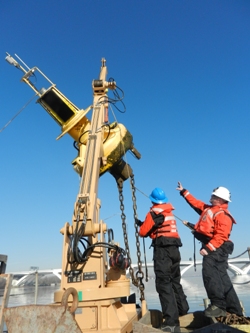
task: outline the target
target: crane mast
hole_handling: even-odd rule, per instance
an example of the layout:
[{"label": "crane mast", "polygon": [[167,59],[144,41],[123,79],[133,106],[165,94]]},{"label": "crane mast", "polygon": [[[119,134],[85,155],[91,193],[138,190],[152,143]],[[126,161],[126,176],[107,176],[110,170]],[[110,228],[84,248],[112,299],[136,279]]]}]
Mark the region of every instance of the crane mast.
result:
[{"label": "crane mast", "polygon": [[[98,183],[101,165],[105,165],[105,161],[103,149],[103,142],[104,138],[103,134],[104,116],[105,108],[108,108],[107,97],[107,92],[108,88],[115,88],[115,81],[110,84],[106,81],[107,70],[104,59],[102,59],[102,65],[99,80],[94,80],[92,84],[93,92],[93,110],[91,124],[88,136],[88,140],[86,146],[85,159],[86,162],[83,168],[79,192],[76,205],[78,209],[83,205],[87,221],[86,230],[91,229],[93,236],[96,232],[92,226],[93,222],[97,222],[96,209],[96,205],[98,189]],[[78,215],[73,218],[77,221]],[[89,223],[91,227],[87,227]]]}]

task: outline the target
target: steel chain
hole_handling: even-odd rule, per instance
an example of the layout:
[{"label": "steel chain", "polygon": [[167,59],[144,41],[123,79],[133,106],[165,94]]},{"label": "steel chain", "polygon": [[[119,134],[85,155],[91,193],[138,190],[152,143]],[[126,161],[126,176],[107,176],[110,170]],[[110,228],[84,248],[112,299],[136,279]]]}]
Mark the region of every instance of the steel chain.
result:
[{"label": "steel chain", "polygon": [[250,318],[248,317],[241,316],[237,316],[236,314],[227,313],[227,316],[225,317],[220,317],[216,318],[218,322],[228,325],[249,325],[250,323]]},{"label": "steel chain", "polygon": [[123,180],[118,178],[117,183],[119,194],[120,208],[121,212],[122,226],[123,231],[125,248],[129,263],[129,271],[132,281],[132,283],[136,286],[138,286],[137,282],[134,276],[134,272],[132,267],[131,265],[132,261],[131,259],[128,241],[128,238],[126,226],[126,216],[124,212],[124,207],[123,200],[124,202],[123,191]]},{"label": "steel chain", "polygon": [[[138,260],[138,264],[139,270],[136,274],[136,278],[135,279],[134,272],[134,271],[132,267],[132,262],[130,254],[126,224],[126,216],[124,212],[124,207],[123,184],[123,180],[118,178],[117,183],[119,193],[119,197],[121,214],[122,224],[124,239],[125,248],[127,256],[129,263],[129,271],[133,285],[134,285],[139,288],[141,295],[140,301],[141,299],[141,301],[145,299],[144,292],[144,285],[142,281],[144,276],[144,274],[142,270],[141,271],[142,264],[140,258],[140,249],[139,236],[137,228],[137,226],[135,223],[136,237],[136,243]],[[136,218],[136,203],[134,192],[133,193],[133,197],[132,195],[133,201],[134,214]],[[133,183],[133,191],[135,191],[134,182]]]},{"label": "steel chain", "polygon": [[134,219],[135,234],[136,242],[137,254],[138,262],[138,270],[136,274],[138,282],[138,286],[140,290],[141,294],[141,300],[145,300],[144,291],[145,288],[143,283],[144,273],[142,270],[142,263],[141,258],[140,243],[139,236],[138,227],[135,221],[136,221],[137,217],[137,208],[135,190],[136,192],[134,177],[133,173],[130,177],[130,182],[132,190],[132,199],[133,203]]}]

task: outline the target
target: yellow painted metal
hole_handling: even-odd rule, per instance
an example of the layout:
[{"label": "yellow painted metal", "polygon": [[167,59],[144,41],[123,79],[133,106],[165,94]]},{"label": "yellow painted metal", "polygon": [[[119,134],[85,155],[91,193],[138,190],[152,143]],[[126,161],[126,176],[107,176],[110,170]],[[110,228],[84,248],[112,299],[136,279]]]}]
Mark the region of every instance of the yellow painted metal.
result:
[{"label": "yellow painted metal", "polygon": [[[93,108],[92,104],[86,109],[81,110],[75,105],[63,94],[56,88],[55,84],[53,84],[47,89],[41,89],[39,92],[30,81],[28,76],[24,74],[22,81],[29,85],[32,89],[36,91],[39,96],[37,101],[57,123],[61,128],[61,133],[57,138],[57,140],[66,134],[68,134],[77,142],[79,149],[78,155],[72,162],[73,167],[77,173],[82,174],[83,168],[85,162],[86,146],[88,140],[91,127],[91,122],[86,116]],[[114,164],[118,162],[127,151],[133,149],[133,137],[123,124],[105,124],[103,120],[100,124],[100,128],[95,130],[102,130],[103,144],[103,155],[105,158],[100,167],[100,175],[111,169]],[[98,90],[98,97],[99,99],[101,94]]]},{"label": "yellow painted metal", "polygon": [[[103,145],[103,154],[105,157],[105,163],[100,164],[100,175],[104,174],[104,173],[112,168],[114,164],[118,162],[127,151],[132,148],[133,144],[133,139],[131,134],[126,128],[123,124],[117,124],[109,130],[106,126],[103,129],[104,142]],[[75,160],[72,161],[72,164],[75,170],[80,174],[82,173],[84,164],[85,164],[86,144],[82,144],[79,148],[80,148],[78,156]]]},{"label": "yellow painted metal", "polygon": [[[68,221],[61,230],[63,237],[62,270],[61,286],[59,291],[55,292],[54,297],[56,311],[60,311],[60,305],[67,291],[69,305],[75,302],[72,295],[78,295],[78,307],[75,313],[75,319],[82,332],[123,333],[131,333],[133,322],[139,319],[135,303],[122,305],[121,298],[130,296],[130,281],[126,276],[126,270],[108,269],[108,260],[106,248],[99,245],[99,243],[105,243],[105,234],[108,228],[99,217],[101,202],[97,197],[99,177],[108,170],[116,177],[120,176],[124,179],[128,178],[130,170],[122,158],[129,148],[138,158],[139,154],[134,147],[131,135],[124,125],[115,123],[109,124],[105,122],[104,115],[108,107],[107,93],[109,89],[116,89],[116,82],[106,82],[107,69],[105,58],[102,62],[99,79],[92,82],[93,94],[93,104],[85,110],[81,110],[76,106],[64,95],[55,86],[36,66],[28,71],[18,66],[25,74],[21,80],[32,88],[39,97],[37,101],[61,127],[61,134],[56,138],[59,139],[67,133],[74,139],[79,150],[77,158],[72,162],[74,169],[81,175],[81,181],[74,209],[71,226]],[[72,239],[79,230],[79,226],[83,226],[80,237],[87,237],[89,246],[94,248],[88,253],[87,261],[83,262],[69,260],[69,250],[72,244]],[[50,84],[49,88],[37,89],[29,79],[37,70]],[[19,310],[14,314],[15,309],[6,311],[6,321],[8,316],[18,316]],[[39,310],[43,313],[50,309],[35,308],[33,318],[38,315]],[[22,316],[28,318],[28,308],[22,308]],[[92,110],[91,122],[85,115]],[[33,332],[33,328],[25,330],[25,332]],[[71,296],[72,286],[75,291]],[[43,330],[43,332],[55,332],[51,331]],[[74,332],[71,328],[68,332]],[[146,305],[143,306],[145,313]],[[49,315],[46,320],[50,321]],[[12,322],[13,328],[16,323]],[[51,314],[56,312],[51,310]],[[61,316],[57,314],[57,319]],[[47,327],[47,322],[43,329]]]},{"label": "yellow painted metal", "polygon": [[[132,136],[123,125],[117,124],[105,126],[104,119],[105,108],[107,107],[105,100],[107,91],[106,75],[107,69],[103,60],[98,83],[93,82],[94,95],[92,116],[87,135],[83,137],[85,133],[81,130],[79,136],[79,156],[75,163],[77,170],[81,175],[81,181],[72,219],[72,225],[66,224],[61,231],[64,236],[61,287],[54,295],[54,302],[60,303],[64,291],[73,286],[77,290],[79,299],[78,308],[75,314],[75,318],[83,333],[91,331],[106,333],[111,332],[128,333],[132,332],[132,322],[138,319],[136,304],[122,304],[121,297],[128,297],[130,293],[130,281],[126,276],[126,270],[108,269],[108,261],[106,249],[97,244],[105,242],[105,234],[108,228],[99,217],[99,212],[102,202],[97,198],[99,177],[101,173],[109,169],[118,162],[128,149],[132,147]],[[69,263],[68,255],[72,240],[80,225],[84,225],[82,237],[88,237],[89,245],[96,245],[89,254],[86,263]],[[69,278],[69,274],[73,274],[73,279]]]},{"label": "yellow painted metal", "polygon": [[[53,85],[43,93],[37,101],[50,115],[60,126],[64,126],[78,114],[80,110],[65,96]],[[87,118],[86,121],[87,123]]]},{"label": "yellow painted metal", "polygon": [[230,327],[233,327],[241,331],[245,332],[250,333],[250,325],[244,324],[246,325],[242,324],[244,325],[230,325]]}]

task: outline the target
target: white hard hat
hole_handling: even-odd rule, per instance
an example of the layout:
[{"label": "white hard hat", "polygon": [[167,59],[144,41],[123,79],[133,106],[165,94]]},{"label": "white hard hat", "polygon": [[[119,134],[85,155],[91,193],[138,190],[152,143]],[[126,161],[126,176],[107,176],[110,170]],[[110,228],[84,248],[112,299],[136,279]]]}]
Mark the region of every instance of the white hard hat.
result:
[{"label": "white hard hat", "polygon": [[214,195],[226,201],[231,202],[231,194],[229,190],[227,188],[223,187],[217,187],[217,188],[213,190],[212,195]]}]

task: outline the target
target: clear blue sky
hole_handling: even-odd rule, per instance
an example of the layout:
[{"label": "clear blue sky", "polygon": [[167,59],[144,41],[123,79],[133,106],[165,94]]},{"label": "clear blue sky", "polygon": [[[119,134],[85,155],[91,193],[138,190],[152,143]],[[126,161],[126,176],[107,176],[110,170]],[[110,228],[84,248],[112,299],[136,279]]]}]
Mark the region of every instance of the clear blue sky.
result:
[{"label": "clear blue sky", "polygon": [[[250,69],[250,0],[216,0],[101,1],[1,0],[0,5],[0,51],[1,100],[0,129],[34,96],[33,90],[19,80],[23,74],[5,61],[5,53],[16,54],[30,67],[38,66],[78,108],[85,108],[92,104],[92,80],[98,78],[102,57],[106,57],[109,74],[125,92],[126,114],[116,113],[116,118],[127,127],[133,136],[135,146],[143,156],[139,162],[129,153],[126,157],[134,171],[136,188],[148,195],[154,187],[162,187],[176,209],[175,214],[182,219],[197,222],[198,216],[184,201],[176,190],[178,180],[199,199],[208,202],[212,189],[223,185],[231,190],[232,202],[229,207],[237,222],[231,237],[235,244],[234,256],[242,253],[249,245],[249,197],[250,179],[249,175]],[[59,231],[67,220],[71,223],[72,213],[79,187],[79,177],[72,169],[71,162],[76,156],[72,138],[67,136],[56,142],[61,129],[34,99],[7,128],[0,133],[1,153],[1,176],[0,199],[1,240],[0,253],[8,255],[7,271],[27,270],[31,265],[43,268],[61,268],[62,236]],[[108,173],[100,179],[98,195],[102,202],[101,217],[114,230],[115,238],[123,247],[123,241],[118,196],[115,181]],[[134,263],[136,258],[131,195],[129,182],[125,182],[125,210],[129,233],[129,241]],[[178,227],[183,243],[181,250],[182,258],[186,260],[193,256],[193,239],[188,229],[178,221]],[[149,199],[137,191],[138,217],[143,220],[150,206]],[[152,261],[152,250],[148,239],[146,243],[148,261]]]}]

